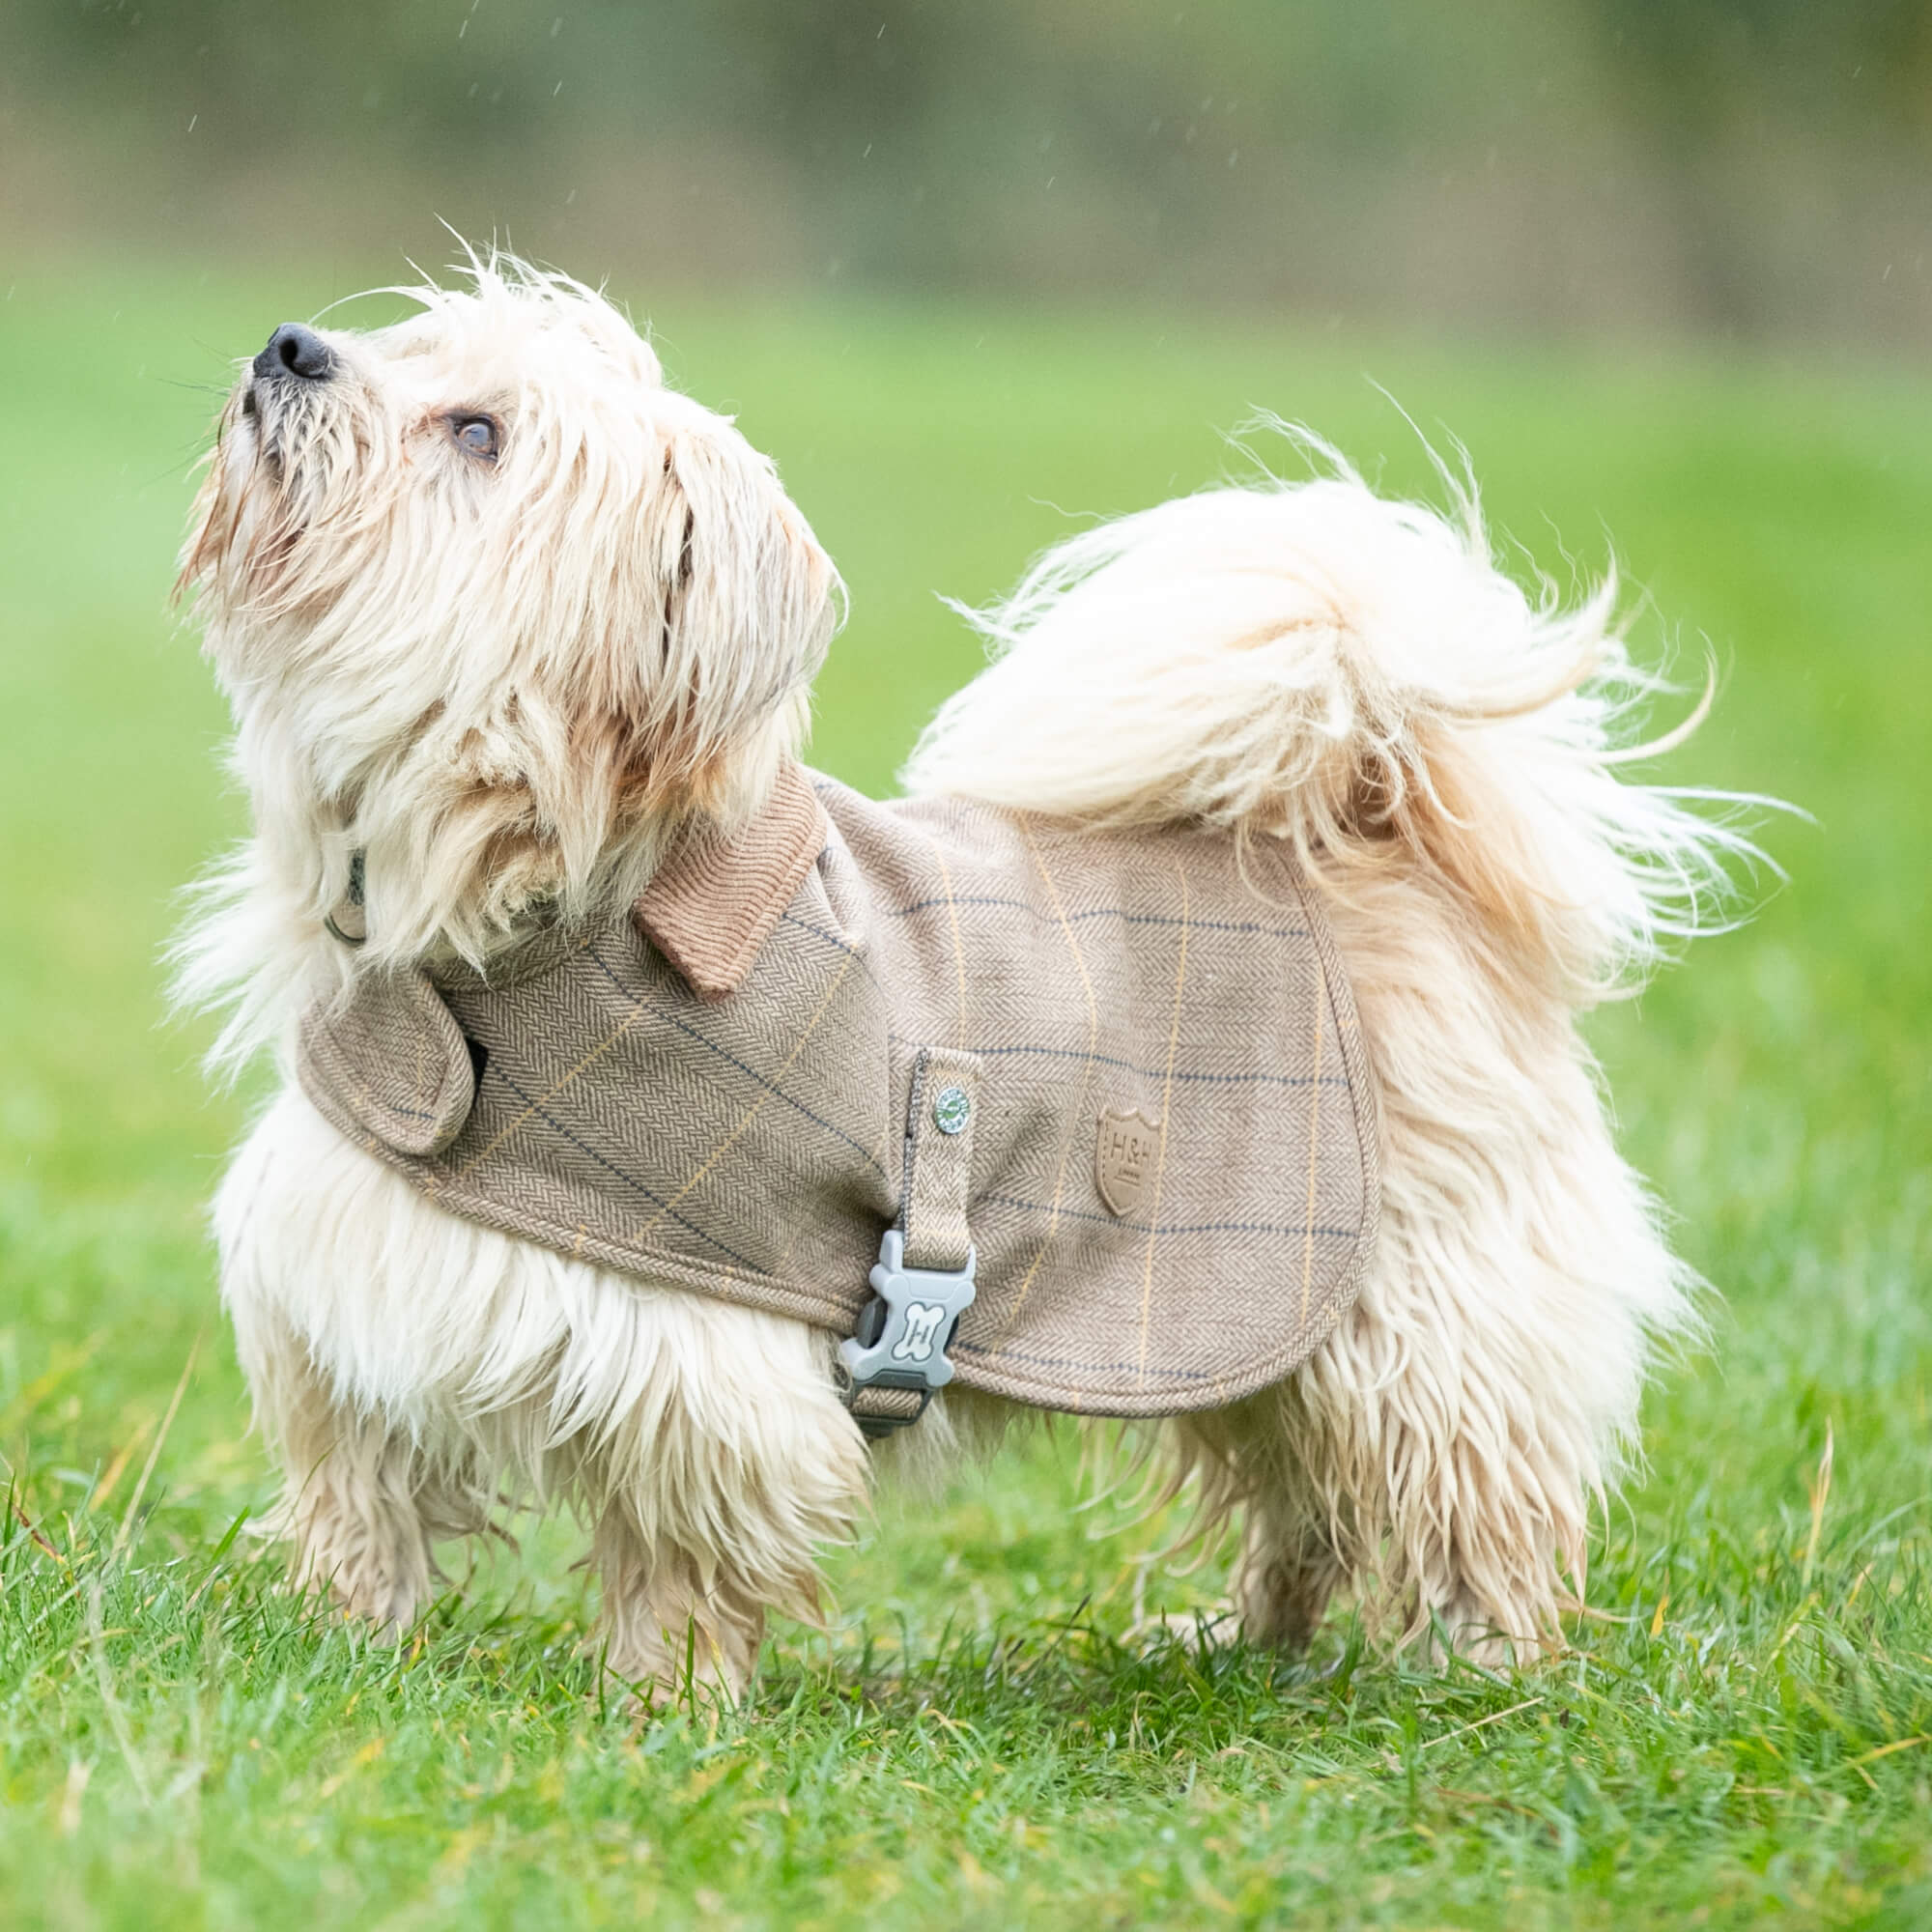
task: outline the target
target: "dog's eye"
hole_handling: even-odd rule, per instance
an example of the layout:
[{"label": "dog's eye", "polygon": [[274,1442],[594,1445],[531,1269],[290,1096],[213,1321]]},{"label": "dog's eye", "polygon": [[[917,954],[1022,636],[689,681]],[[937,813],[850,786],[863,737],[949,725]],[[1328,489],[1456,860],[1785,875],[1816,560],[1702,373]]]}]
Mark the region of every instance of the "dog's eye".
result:
[{"label": "dog's eye", "polygon": [[482,414],[464,414],[451,417],[449,422],[452,435],[457,443],[469,452],[492,461],[497,456],[500,445],[500,428],[494,418]]}]

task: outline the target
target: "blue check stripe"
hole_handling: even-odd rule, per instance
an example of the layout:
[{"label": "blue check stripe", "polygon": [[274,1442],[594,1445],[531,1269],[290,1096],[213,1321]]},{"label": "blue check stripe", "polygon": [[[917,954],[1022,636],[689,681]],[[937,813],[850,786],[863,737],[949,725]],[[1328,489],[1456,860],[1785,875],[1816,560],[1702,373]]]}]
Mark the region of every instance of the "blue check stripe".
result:
[{"label": "blue check stripe", "polygon": [[[1162,1225],[1157,1229],[1162,1237],[1240,1233],[1266,1236],[1291,1236],[1336,1239],[1353,1243],[1358,1237],[1358,1231],[1317,1226],[1312,1229],[1303,1223],[1275,1224],[1243,1222]],[[1061,1218],[1081,1220],[1138,1234],[1155,1232],[1150,1223],[1073,1208],[1063,1204],[1057,1210]],[[1027,1213],[1046,1215],[1054,1211],[1049,1205],[1002,1194],[986,1194],[977,1199]]]},{"label": "blue check stripe", "polygon": [[[1144,1066],[1114,1057],[1042,1045],[1016,1044],[1000,1046],[981,1046],[970,1049],[984,1058],[1027,1056],[1087,1062],[1158,1080],[1165,1077],[1167,1069]],[[1260,1072],[1189,1071],[1176,1066],[1172,1074],[1173,1081],[1231,1085],[1272,1085],[1295,1088],[1312,1086],[1348,1087],[1347,1075],[1297,1076]]]},{"label": "blue check stripe", "polygon": [[733,1264],[754,1275],[763,1276],[766,1271],[738,1253],[702,1227],[668,1206],[663,1198],[618,1167],[583,1141],[505,1072],[494,1056],[485,1071],[485,1079],[499,1078],[524,1104],[556,1133],[620,1183],[668,1214],[671,1219],[728,1258]]},{"label": "blue check stripe", "polygon": [[[724,1060],[810,1122],[853,1150],[883,1179],[891,1181],[878,1158],[853,1137],[788,1094],[736,1055],[710,1038],[664,1006],[652,1006],[652,1017],[663,1020]],[[634,998],[594,946],[588,954],[614,988],[628,1000]]]},{"label": "blue check stripe", "polygon": [[[1165,1078],[1167,1069],[1146,1066],[1116,1057],[1053,1046],[1030,1044],[1009,1044],[994,1046],[982,1045],[961,1048],[986,1059],[1019,1056],[1065,1060],[1103,1066],[1157,1080]],[[1261,1072],[1191,1071],[1176,1067],[1172,1076],[1177,1083],[1234,1085],[1271,1085],[1295,1088],[1313,1086],[1348,1088],[1347,1075],[1299,1076]],[[895,1033],[889,1036],[893,1044],[915,1049],[923,1043],[913,1037]]]},{"label": "blue check stripe", "polygon": [[841,937],[787,911],[781,915],[781,922],[796,927],[864,963],[864,954]]},{"label": "blue check stripe", "polygon": [[[1068,914],[1069,924],[1100,920],[1116,920],[1125,924],[1178,926],[1184,923],[1191,931],[1216,931],[1274,938],[1307,938],[1309,929],[1299,926],[1279,926],[1258,922],[1181,921],[1178,916],[1131,913],[1122,907],[1108,907]],[[1057,916],[1029,900],[999,895],[959,895],[950,900],[943,895],[927,897],[897,907],[882,908],[882,917],[903,919],[936,908],[977,906],[994,906],[1022,912],[1043,923],[1058,924]]]},{"label": "blue check stripe", "polygon": [[1107,908],[1069,915],[1069,923],[1077,923],[1085,921],[1102,919],[1120,919],[1123,923],[1170,926],[1185,925],[1190,932],[1214,931],[1275,938],[1306,938],[1310,936],[1307,928],[1296,926],[1277,926],[1255,922],[1221,922],[1192,919],[1183,920],[1176,916],[1128,913],[1122,909]]},{"label": "blue check stripe", "polygon": [[1098,1362],[1082,1359],[1041,1356],[1000,1345],[978,1345],[956,1335],[950,1348],[960,1352],[1009,1362],[1021,1362],[1042,1369],[1087,1373],[1102,1371],[1130,1371],[1173,1381],[1199,1382],[1226,1378],[1214,1372],[1166,1368],[1138,1362]]}]

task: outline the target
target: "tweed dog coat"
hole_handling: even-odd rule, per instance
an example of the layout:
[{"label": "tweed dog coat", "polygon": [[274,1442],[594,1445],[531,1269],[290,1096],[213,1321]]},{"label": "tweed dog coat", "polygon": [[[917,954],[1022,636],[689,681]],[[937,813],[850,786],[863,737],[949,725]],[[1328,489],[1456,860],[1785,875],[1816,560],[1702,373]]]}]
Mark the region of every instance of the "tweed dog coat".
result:
[{"label": "tweed dog coat", "polygon": [[1353,1299],[1375,1238],[1378,1191],[1376,1111],[1350,994],[1321,915],[1285,849],[1185,827],[1098,832],[952,800],[874,801],[790,767],[764,814],[731,843],[696,838],[676,849],[641,900],[585,927],[543,930],[480,974],[461,965],[359,975],[349,996],[311,1007],[299,1030],[298,1077],[322,1114],[449,1212],[657,1284],[675,1284],[850,1334],[868,1298],[867,1270],[895,1222],[919,1267],[977,1266],[977,1298],[958,1321],[949,1354],[960,1383],[1059,1410],[1149,1416],[1223,1405],[1283,1378],[1320,1345]]}]

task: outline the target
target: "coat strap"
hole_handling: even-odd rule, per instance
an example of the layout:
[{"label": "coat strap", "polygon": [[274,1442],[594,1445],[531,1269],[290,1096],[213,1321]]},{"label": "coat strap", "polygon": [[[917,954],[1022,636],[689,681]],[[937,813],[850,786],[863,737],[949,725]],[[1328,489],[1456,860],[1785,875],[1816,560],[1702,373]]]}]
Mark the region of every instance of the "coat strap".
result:
[{"label": "coat strap", "polygon": [[914,1066],[904,1151],[904,1180],[900,1223],[883,1236],[879,1261],[869,1272],[873,1297],[861,1312],[854,1335],[840,1345],[844,1401],[867,1436],[881,1437],[919,1419],[935,1390],[949,1383],[954,1371],[947,1353],[960,1316],[974,1299],[976,1257],[968,1226],[974,1128],[978,1111],[980,1061],[975,1054],[923,1048]]},{"label": "coat strap", "polygon": [[923,1270],[952,1272],[968,1267],[973,1253],[968,1224],[972,1157],[981,1062],[977,1054],[924,1048],[917,1056],[912,1082],[904,1156],[904,1194],[901,1219],[906,1265]]}]

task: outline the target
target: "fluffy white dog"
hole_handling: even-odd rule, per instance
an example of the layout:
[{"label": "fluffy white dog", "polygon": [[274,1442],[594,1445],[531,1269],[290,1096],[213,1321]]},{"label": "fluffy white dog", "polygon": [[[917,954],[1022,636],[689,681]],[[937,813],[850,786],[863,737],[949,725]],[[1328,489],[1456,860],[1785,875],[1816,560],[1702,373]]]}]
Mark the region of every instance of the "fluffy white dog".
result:
[{"label": "fluffy white dog", "polygon": [[[273,1050],[286,1077],[225,1178],[214,1210],[224,1292],[261,1426],[281,1467],[296,1576],[381,1628],[408,1627],[434,1588],[433,1544],[482,1530],[504,1500],[570,1504],[590,1526],[609,1665],[644,1690],[675,1684],[688,1660],[733,1694],[749,1680],[769,1610],[813,1611],[817,1551],[862,1510],[873,1459],[838,1390],[834,1332],[566,1254],[452,1213],[326,1119],[292,1077],[299,1014],[373,977],[455,961],[485,975],[534,932],[580,928],[639,898],[690,826],[753,823],[799,748],[841,585],[805,519],[730,423],[665,386],[654,353],[594,291],[497,260],[454,290],[419,289],[414,318],[369,334],[280,327],[228,401],[184,560],[235,723],[254,834],[207,886],[182,960],[185,997],[228,1008],[219,1064]],[[1152,1444],[1243,1527],[1233,1604],[1251,1641],[1304,1642],[1338,1584],[1354,1588],[1383,1634],[1496,1652],[1549,1641],[1582,1583],[1588,1514],[1628,1456],[1648,1361],[1690,1319],[1690,1280],[1612,1139],[1578,1013],[1633,982],[1699,915],[1741,839],[1664,791],[1617,781],[1619,723],[1648,690],[1612,629],[1609,586],[1568,612],[1498,573],[1470,497],[1449,518],[1381,497],[1323,451],[1317,480],[1211,490],[1083,533],[1050,554],[981,625],[995,661],[941,711],[908,765],[908,789],[1092,827],[1199,827],[1293,856],[1348,976],[1378,1119],[1378,1228],[1351,1304],[1294,1373],[1240,1400],[1145,1424]],[[995,1440],[1012,1405],[954,1390],[891,1448],[936,1462]]]}]

